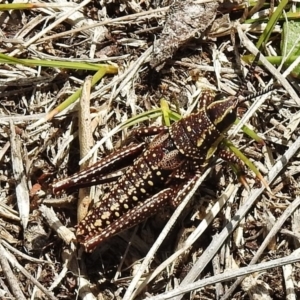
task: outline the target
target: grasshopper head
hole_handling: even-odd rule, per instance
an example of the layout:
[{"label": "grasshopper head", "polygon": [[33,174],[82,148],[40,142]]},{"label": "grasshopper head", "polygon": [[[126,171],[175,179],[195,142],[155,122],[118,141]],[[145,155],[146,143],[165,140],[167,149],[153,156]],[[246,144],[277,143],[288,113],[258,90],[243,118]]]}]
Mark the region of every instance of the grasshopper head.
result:
[{"label": "grasshopper head", "polygon": [[216,127],[220,132],[224,132],[228,130],[233,124],[236,119],[236,114],[237,106],[239,102],[239,98],[235,96],[226,96],[223,94],[218,94],[213,102],[207,106],[207,113],[210,119]]}]

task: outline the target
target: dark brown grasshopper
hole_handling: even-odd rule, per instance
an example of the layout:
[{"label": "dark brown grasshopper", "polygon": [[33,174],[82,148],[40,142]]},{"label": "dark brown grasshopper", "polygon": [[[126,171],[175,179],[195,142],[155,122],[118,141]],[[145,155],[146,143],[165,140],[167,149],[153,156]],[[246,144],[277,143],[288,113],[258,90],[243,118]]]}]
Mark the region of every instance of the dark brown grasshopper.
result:
[{"label": "dark brown grasshopper", "polygon": [[84,185],[88,182],[93,183],[99,177],[104,176],[121,168],[128,166],[125,172],[112,185],[110,192],[105,195],[80,223],[77,228],[77,236],[79,243],[83,245],[87,252],[93,251],[97,245],[114,235],[139,223],[153,215],[166,206],[177,207],[189,191],[195,180],[212,157],[216,155],[226,160],[242,166],[242,162],[235,156],[231,152],[221,149],[220,145],[226,133],[236,119],[236,111],[239,104],[251,98],[240,97],[240,92],[235,96],[226,97],[219,95],[215,96],[212,92],[205,91],[202,96],[200,110],[174,123],[169,127],[151,127],[134,131],[139,135],[156,135],[148,146],[144,143],[128,146],[114,152],[96,164],[63,180],[58,182],[53,185],[54,192]]}]

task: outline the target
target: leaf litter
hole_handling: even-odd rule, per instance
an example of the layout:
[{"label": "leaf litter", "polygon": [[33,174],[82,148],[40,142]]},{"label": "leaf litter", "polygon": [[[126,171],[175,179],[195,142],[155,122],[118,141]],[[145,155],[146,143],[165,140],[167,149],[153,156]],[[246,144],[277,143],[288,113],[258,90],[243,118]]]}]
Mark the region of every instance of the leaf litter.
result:
[{"label": "leaf litter", "polygon": [[[190,111],[204,86],[231,94],[238,90],[248,66],[240,57],[253,51],[252,44],[260,33],[257,28],[236,23],[248,14],[243,1],[109,1],[68,2],[68,6],[44,7],[28,10],[1,11],[1,52],[20,58],[96,63],[110,63],[118,66],[118,74],[106,76],[87,93],[91,108],[83,113],[83,122],[88,112],[89,126],[95,146],[77,134],[87,129],[78,128],[78,104],[72,105],[50,121],[36,127],[31,126],[81,87],[86,77],[94,74],[90,71],[46,67],[38,68],[27,65],[1,64],[0,75],[0,157],[1,161],[0,180],[1,188],[0,215],[1,269],[0,296],[16,299],[105,299],[168,299],[162,293],[176,293],[197,279],[198,290],[185,294],[184,299],[278,299],[299,297],[299,263],[294,261],[299,245],[298,221],[299,177],[298,81],[294,77],[292,85],[275,68],[268,72],[264,64],[256,68],[253,80],[247,83],[248,91],[260,90],[275,77],[281,84],[255,110],[247,123],[266,141],[263,146],[254,142],[238,130],[232,141],[252,160],[263,174],[272,181],[270,193],[259,187],[250,174],[247,180],[251,188],[250,194],[237,184],[237,178],[224,163],[219,163],[207,171],[207,176],[199,181],[199,186],[191,196],[192,200],[165,234],[165,225],[172,215],[174,210],[164,210],[144,223],[108,240],[93,253],[88,255],[81,252],[74,237],[76,222],[78,193],[53,195],[50,184],[79,170],[80,153],[78,149],[88,145],[94,150],[88,154],[93,163],[123,144],[131,129],[109,134],[121,123],[138,114],[159,107],[161,97],[167,99],[171,108],[184,116]],[[98,201],[110,186],[101,185],[91,188],[90,200]],[[280,47],[280,33],[276,32],[266,50],[274,54]],[[161,119],[145,121],[141,126],[160,125]],[[250,273],[243,270],[253,264],[250,274],[242,281],[236,278]],[[239,111],[241,118],[248,109],[242,107]],[[229,276],[233,270],[237,274],[235,278]],[[263,264],[274,262],[270,267]],[[176,300],[180,296],[169,296]]]}]

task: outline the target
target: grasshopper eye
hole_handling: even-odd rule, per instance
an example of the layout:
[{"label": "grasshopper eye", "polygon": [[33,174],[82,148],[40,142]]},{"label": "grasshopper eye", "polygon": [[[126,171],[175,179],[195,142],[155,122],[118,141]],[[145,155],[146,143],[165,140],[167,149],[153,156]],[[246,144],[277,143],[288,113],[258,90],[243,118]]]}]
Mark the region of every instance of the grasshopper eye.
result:
[{"label": "grasshopper eye", "polygon": [[220,101],[225,100],[229,97],[223,93],[220,93],[215,96],[215,101]]}]

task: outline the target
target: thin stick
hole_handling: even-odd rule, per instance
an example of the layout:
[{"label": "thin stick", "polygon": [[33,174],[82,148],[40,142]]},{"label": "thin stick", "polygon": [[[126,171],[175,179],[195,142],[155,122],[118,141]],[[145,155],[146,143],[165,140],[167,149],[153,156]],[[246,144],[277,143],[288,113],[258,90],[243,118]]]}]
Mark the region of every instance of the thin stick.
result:
[{"label": "thin stick", "polygon": [[[256,263],[263,253],[263,252],[267,247],[272,239],[282,227],[285,222],[290,215],[297,209],[300,204],[300,197],[297,197],[288,207],[276,222],[264,240],[264,241],[252,259],[249,265],[253,265]],[[242,277],[237,279],[234,283],[222,298],[222,300],[224,300],[230,297],[233,292],[237,287],[244,279],[246,277]]]},{"label": "thin stick", "polygon": [[[298,106],[300,106],[300,100],[298,96],[295,92],[294,90],[285,77],[280,74],[277,70],[264,56],[260,55],[260,60],[263,64],[266,69],[278,80],[286,90]],[[259,51],[255,46],[249,39],[242,30],[241,26],[237,24],[237,30],[240,38],[247,50],[256,56],[259,52]]]},{"label": "thin stick", "polygon": [[0,249],[1,253],[0,258],[0,263],[3,273],[5,276],[8,282],[11,289],[11,291],[16,298],[16,299],[25,300],[27,300],[26,299],[20,288],[19,284],[18,283],[19,280],[17,279],[12,271],[10,266],[5,255],[2,254],[6,252],[6,251],[2,245],[0,240]]},{"label": "thin stick", "polygon": [[146,298],[148,300],[159,300],[172,299],[176,299],[184,294],[191,291],[199,289],[205,286],[212,285],[217,283],[231,280],[237,277],[247,275],[253,273],[262,271],[294,263],[299,262],[300,258],[300,249],[297,249],[294,253],[286,257],[277,259],[267,262],[256,265],[246,267],[235,270],[231,270],[224,273],[213,276],[209,278],[192,283],[184,287],[177,288],[170,292],[168,292],[158,296]]},{"label": "thin stick", "polygon": [[[191,283],[196,279],[211,260],[215,256],[217,252],[229,236],[235,229],[239,223],[245,216],[250,209],[256,201],[258,197],[262,194],[265,189],[264,186],[259,189],[254,190],[245,203],[236,213],[236,217],[229,223],[226,226],[218,236],[218,237],[211,242],[207,249],[197,261],[193,267],[181,283],[180,288]],[[282,170],[284,167],[300,148],[300,136],[294,143],[277,162],[273,167],[270,172],[269,179],[270,184]],[[177,297],[173,299],[179,300],[183,297],[181,296]]]},{"label": "thin stick", "polygon": [[[80,154],[80,159],[84,158],[89,152],[93,145],[93,140],[91,127],[90,104],[90,95],[92,84],[91,86],[92,77],[88,76],[85,80],[82,90],[82,94],[79,103],[79,132]],[[91,202],[90,193],[90,188],[81,188],[79,191],[79,196],[77,206],[77,221],[80,222],[86,215],[88,211]],[[91,158],[80,166],[80,170],[84,169],[91,165],[93,159]]]}]

